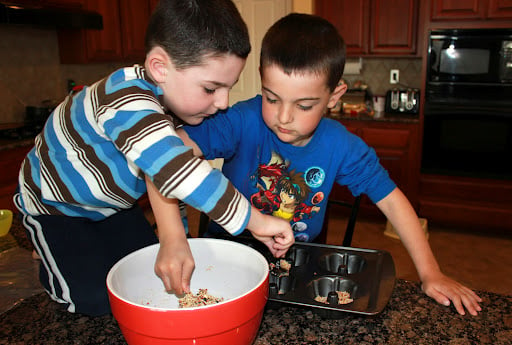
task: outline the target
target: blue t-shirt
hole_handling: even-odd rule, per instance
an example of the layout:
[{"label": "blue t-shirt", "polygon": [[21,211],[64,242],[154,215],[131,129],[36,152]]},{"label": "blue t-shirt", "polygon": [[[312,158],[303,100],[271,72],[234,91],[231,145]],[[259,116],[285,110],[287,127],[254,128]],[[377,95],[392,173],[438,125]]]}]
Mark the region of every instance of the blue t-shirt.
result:
[{"label": "blue t-shirt", "polygon": [[[347,186],[353,195],[367,194],[373,202],[378,202],[390,193],[396,186],[380,163],[374,150],[338,122],[327,118],[322,119],[309,143],[301,147],[282,142],[264,123],[261,112],[262,104],[262,96],[257,96],[249,100],[237,103],[232,107],[205,120],[201,125],[184,127],[189,136],[201,149],[206,159],[224,158],[223,172],[242,194],[250,200],[251,204],[266,214],[271,214],[289,220],[297,241],[312,241],[321,231],[328,198],[334,183]],[[217,232],[216,228],[210,228],[208,232]]]}]

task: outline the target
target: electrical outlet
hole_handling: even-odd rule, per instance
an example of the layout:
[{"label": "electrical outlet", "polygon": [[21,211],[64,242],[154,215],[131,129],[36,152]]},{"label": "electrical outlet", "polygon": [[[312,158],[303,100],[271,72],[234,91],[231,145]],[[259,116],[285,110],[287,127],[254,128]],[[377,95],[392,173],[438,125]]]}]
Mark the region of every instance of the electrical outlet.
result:
[{"label": "electrical outlet", "polygon": [[399,70],[397,69],[394,69],[390,70],[390,82],[391,84],[395,84],[399,83]]}]

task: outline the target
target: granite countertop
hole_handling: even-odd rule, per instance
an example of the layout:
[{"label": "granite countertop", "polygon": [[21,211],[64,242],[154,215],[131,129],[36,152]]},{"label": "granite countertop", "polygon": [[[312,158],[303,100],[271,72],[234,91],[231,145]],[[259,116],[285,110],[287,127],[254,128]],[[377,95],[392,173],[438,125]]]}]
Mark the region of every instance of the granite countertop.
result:
[{"label": "granite countertop", "polygon": [[[11,149],[24,146],[33,146],[34,142],[35,134],[32,133],[27,136],[27,132],[20,132],[24,127],[24,123],[0,123],[0,151],[5,150]],[[21,133],[26,134],[21,136]]]},{"label": "granite countertop", "polygon": [[[260,329],[254,345],[297,344],[446,344],[454,345],[475,344],[512,344],[512,296],[504,296],[486,292],[478,292],[483,299],[483,310],[477,317],[458,315],[453,308],[439,305],[422,293],[418,283],[398,279],[393,294],[387,306],[381,314],[371,317],[346,313],[339,319],[324,319],[310,309],[272,304],[266,309]],[[111,315],[94,318],[69,313],[43,293],[24,300],[8,311],[0,315],[0,344],[126,344],[115,320]]]}]

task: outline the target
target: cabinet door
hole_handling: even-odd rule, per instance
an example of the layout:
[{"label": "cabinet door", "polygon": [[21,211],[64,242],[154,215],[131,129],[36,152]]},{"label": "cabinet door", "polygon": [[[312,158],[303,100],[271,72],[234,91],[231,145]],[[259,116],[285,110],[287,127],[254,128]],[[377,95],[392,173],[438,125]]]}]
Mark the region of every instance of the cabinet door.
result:
[{"label": "cabinet door", "polygon": [[82,8],[84,4],[84,0],[46,0],[43,2],[53,6],[65,7],[72,8]]},{"label": "cabinet door", "polygon": [[499,19],[512,18],[512,1],[510,0],[489,0],[488,17],[488,18],[495,19]]},{"label": "cabinet door", "polygon": [[88,0],[86,2],[86,8],[90,10],[96,11],[103,16],[103,30],[86,30],[87,60],[90,62],[97,62],[118,60],[122,55],[122,38],[120,28],[120,14],[118,1]]},{"label": "cabinet door", "polygon": [[103,16],[103,30],[58,30],[59,51],[61,63],[86,63],[127,61],[131,63],[143,63],[145,55],[145,33],[150,13],[150,0],[84,0],[85,9],[97,12]]},{"label": "cabinet door", "polygon": [[121,22],[121,30],[123,37],[122,43],[123,54],[123,58],[127,59],[133,62],[143,63],[145,55],[145,36],[147,25],[149,21],[150,11],[150,5],[148,1],[134,0],[119,0],[119,6]]},{"label": "cabinet door", "polygon": [[370,53],[377,54],[381,53],[403,55],[414,54],[416,51],[416,35],[417,31],[419,2],[416,0],[372,0],[371,5],[371,12],[372,24],[370,45],[369,49]]},{"label": "cabinet door", "polygon": [[369,28],[369,0],[316,0],[315,5],[315,13],[320,16],[330,21],[338,30],[344,39],[347,47],[347,55],[351,56],[365,54],[368,52]]},{"label": "cabinet door", "polygon": [[409,186],[408,175],[408,149],[410,145],[410,131],[406,129],[374,128],[361,128],[361,137],[368,145],[374,148],[379,158],[381,163],[388,171],[392,179],[407,196]]},{"label": "cabinet door", "polygon": [[160,0],[150,0],[150,12],[154,11],[154,10],[156,7],[159,1]]},{"label": "cabinet door", "polygon": [[16,0],[14,4],[21,5],[25,5],[34,6],[38,7],[42,5],[55,7],[72,8],[79,8],[83,7],[83,4],[84,0]]},{"label": "cabinet door", "polygon": [[2,158],[0,161],[0,171],[2,172],[0,175],[0,209],[8,209],[15,211],[16,209],[12,201],[18,182],[18,176],[21,164],[28,152],[33,146],[22,146],[13,149],[3,150],[2,153]]},{"label": "cabinet door", "polygon": [[433,21],[440,20],[457,20],[480,19],[484,19],[486,14],[486,0],[432,0],[432,5],[431,18]]}]

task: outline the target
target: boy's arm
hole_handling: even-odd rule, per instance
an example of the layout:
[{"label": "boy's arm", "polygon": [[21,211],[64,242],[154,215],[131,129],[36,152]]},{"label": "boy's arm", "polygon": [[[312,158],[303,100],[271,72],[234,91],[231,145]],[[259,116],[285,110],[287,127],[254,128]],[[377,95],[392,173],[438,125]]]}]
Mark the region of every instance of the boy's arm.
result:
[{"label": "boy's arm", "polygon": [[266,245],[274,256],[275,257],[283,257],[288,249],[294,242],[294,237],[293,232],[291,229],[290,223],[280,218],[263,214],[252,205],[251,216],[247,225],[247,227],[255,238]]},{"label": "boy's arm", "polygon": [[180,128],[179,127],[176,131],[176,132],[182,141],[184,142],[185,146],[191,147],[193,150],[194,156],[199,157],[203,156],[202,150],[199,147],[196,143],[196,142],[191,139],[188,134],[184,129]]},{"label": "boy's arm", "polygon": [[177,294],[181,294],[190,291],[190,284],[191,276],[195,266],[194,260],[188,243],[184,227],[178,205],[178,200],[166,198],[159,192],[150,179],[146,176],[146,181],[148,197],[156,220],[160,245],[154,268],[156,273],[161,279],[167,291],[173,291]]},{"label": "boy's arm", "polygon": [[[294,237],[288,222],[275,217],[263,215],[255,208],[251,205],[251,216],[246,227],[250,230],[254,237],[266,245],[275,257],[282,257],[294,242]],[[190,138],[185,130],[181,129],[177,129],[177,135],[181,138],[185,145],[193,148],[193,152],[195,156],[202,156],[202,152],[198,145]]]},{"label": "boy's arm", "polygon": [[459,314],[465,315],[464,306],[472,315],[476,315],[481,309],[478,303],[482,301],[472,290],[444,275],[441,271],[425,235],[418,218],[413,208],[403,193],[396,187],[390,194],[376,204],[379,208],[386,216],[396,230],[413,261],[417,270],[422,283],[422,288],[427,295],[433,298],[439,303],[448,306],[451,300]]}]

